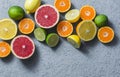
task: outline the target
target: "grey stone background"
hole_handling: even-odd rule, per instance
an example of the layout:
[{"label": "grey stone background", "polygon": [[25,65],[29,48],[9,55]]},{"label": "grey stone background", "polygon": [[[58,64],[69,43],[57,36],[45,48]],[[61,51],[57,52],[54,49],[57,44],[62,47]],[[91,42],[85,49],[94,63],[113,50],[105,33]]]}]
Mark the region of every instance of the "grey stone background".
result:
[{"label": "grey stone background", "polygon": [[[109,20],[109,25],[114,29],[115,33],[115,37],[113,41],[111,43],[107,44],[101,44],[96,37],[93,41],[82,44],[81,48],[80,49],[76,49],[69,44],[64,38],[60,38],[60,40],[61,40],[59,44],[56,48],[52,48],[48,47],[45,43],[41,43],[37,41],[34,38],[33,34],[29,35],[34,41],[36,45],[36,50],[34,56],[27,60],[20,60],[13,56],[12,54],[6,58],[2,59],[0,59],[0,77],[120,77],[120,40],[119,42],[120,34],[120,8],[119,10],[120,4],[120,0],[71,0],[72,4],[72,8],[80,9],[81,7],[82,6],[88,4],[94,6],[97,12],[97,14],[105,14],[108,16]],[[18,5],[24,8],[24,1],[26,0],[0,0],[0,19],[4,18],[8,18],[8,16],[7,12],[9,7],[14,5]],[[42,4],[51,4],[53,5],[54,0],[42,0]],[[26,15],[26,17],[34,18],[33,17],[33,15]],[[61,19],[65,18],[64,17],[64,14],[61,14]],[[50,30],[51,32],[55,30]],[[73,25],[76,26],[76,24]]]}]

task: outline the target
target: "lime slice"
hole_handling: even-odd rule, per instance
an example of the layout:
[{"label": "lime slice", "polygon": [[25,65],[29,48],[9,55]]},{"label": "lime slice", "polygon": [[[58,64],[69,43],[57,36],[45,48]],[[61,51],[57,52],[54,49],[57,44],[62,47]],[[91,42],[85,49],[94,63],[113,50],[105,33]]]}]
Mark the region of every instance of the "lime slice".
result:
[{"label": "lime slice", "polygon": [[76,32],[77,30],[77,33],[83,41],[90,41],[94,39],[96,35],[97,31],[97,28],[94,22],[90,20],[85,20],[81,22],[80,22],[77,27]]},{"label": "lime slice", "polygon": [[47,46],[54,47],[58,44],[59,40],[59,36],[55,33],[52,33],[48,34],[48,35],[46,39],[46,43],[49,45]]},{"label": "lime slice", "polygon": [[0,20],[0,39],[7,40],[9,40],[13,38],[13,36],[14,38],[17,33],[17,25],[16,24],[13,20],[9,19],[4,19]]},{"label": "lime slice", "polygon": [[81,44],[81,43],[80,39],[78,35],[70,35],[67,39],[69,43],[71,43],[75,48],[79,48]]},{"label": "lime slice", "polygon": [[44,41],[46,38],[46,31],[44,29],[40,28],[36,28],[34,31],[34,35],[37,40],[40,41]]},{"label": "lime slice", "polygon": [[72,23],[74,23],[78,21],[80,17],[80,11],[76,9],[75,9],[68,11],[65,16],[65,19]]}]

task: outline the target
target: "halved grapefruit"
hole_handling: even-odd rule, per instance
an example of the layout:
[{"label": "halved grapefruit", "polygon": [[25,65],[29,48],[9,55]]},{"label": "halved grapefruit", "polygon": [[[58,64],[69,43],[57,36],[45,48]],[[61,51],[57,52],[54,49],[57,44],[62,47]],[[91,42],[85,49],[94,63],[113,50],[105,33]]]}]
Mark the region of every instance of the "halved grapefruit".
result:
[{"label": "halved grapefruit", "polygon": [[21,59],[25,59],[29,58],[33,55],[35,48],[34,41],[33,43],[32,39],[25,35],[20,35],[16,37],[12,40],[11,44],[11,48],[12,52],[17,58]]},{"label": "halved grapefruit", "polygon": [[35,13],[35,20],[38,25],[43,28],[47,28],[46,29],[54,27],[58,22],[59,20],[59,13],[57,9],[53,6],[48,4],[46,4],[41,6],[40,6]]}]

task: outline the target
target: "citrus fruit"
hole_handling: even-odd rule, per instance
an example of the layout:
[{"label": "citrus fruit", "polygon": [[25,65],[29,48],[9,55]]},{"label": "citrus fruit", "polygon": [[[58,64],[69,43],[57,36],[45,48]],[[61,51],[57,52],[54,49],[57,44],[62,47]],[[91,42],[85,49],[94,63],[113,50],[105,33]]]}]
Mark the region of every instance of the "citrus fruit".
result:
[{"label": "citrus fruit", "polygon": [[97,30],[96,24],[92,21],[90,20],[85,20],[81,22],[77,25],[76,31],[80,38],[84,41],[90,41],[95,38]]},{"label": "citrus fruit", "polygon": [[46,42],[49,47],[54,47],[58,44],[59,40],[59,36],[55,33],[51,33],[47,35]]},{"label": "citrus fruit", "polygon": [[40,5],[41,4],[41,0],[25,0],[25,2],[24,6],[27,13],[27,14],[32,13],[34,13]]},{"label": "citrus fruit", "polygon": [[0,42],[0,57],[2,58],[6,57],[10,54],[11,50],[10,46],[7,42],[1,41]]},{"label": "citrus fruit", "polygon": [[15,20],[19,20],[23,18],[25,14],[24,10],[22,10],[24,9],[19,6],[11,6],[8,11],[9,17]]},{"label": "citrus fruit", "polygon": [[28,18],[25,18],[21,20],[18,25],[20,32],[24,34],[29,34],[33,32],[35,25],[34,21],[32,19]]},{"label": "citrus fruit", "polygon": [[80,15],[81,19],[86,20],[93,20],[94,19],[96,15],[96,11],[95,11],[94,7],[93,7],[89,5],[87,5],[83,6],[80,10]]},{"label": "citrus fruit", "polygon": [[43,28],[47,28],[46,29],[54,27],[58,22],[59,20],[59,13],[55,7],[51,5],[47,4],[45,5],[43,5],[39,7],[35,13],[35,20],[38,25]]},{"label": "citrus fruit", "polygon": [[106,27],[101,27],[98,31],[97,38],[98,36],[99,41],[101,41],[103,43],[108,43],[112,41],[114,37],[114,32],[112,28],[105,26]]},{"label": "citrus fruit", "polygon": [[99,27],[106,26],[108,21],[108,17],[106,15],[102,14],[101,14],[97,16],[96,15],[94,22],[95,20],[96,25]]},{"label": "citrus fruit", "polygon": [[20,35],[16,37],[12,40],[11,44],[11,48],[12,52],[17,58],[22,59],[26,59],[32,56],[34,52],[35,48],[34,41],[33,43],[32,39],[25,35]]},{"label": "citrus fruit", "polygon": [[79,48],[81,44],[81,43],[80,39],[78,35],[71,35],[67,37],[68,42],[72,44],[75,48]]},{"label": "citrus fruit", "polygon": [[72,34],[73,30],[73,25],[69,22],[64,20],[60,22],[59,23],[57,26],[57,33],[62,37],[66,37]]},{"label": "citrus fruit", "polygon": [[55,0],[54,3],[55,8],[56,7],[59,12],[63,13],[69,10],[71,6],[71,0]]},{"label": "citrus fruit", "polygon": [[34,31],[34,35],[37,40],[40,41],[44,41],[46,38],[46,31],[44,29],[40,28],[36,28]]},{"label": "citrus fruit", "polygon": [[68,11],[65,16],[65,19],[72,23],[74,23],[78,21],[80,17],[80,13],[79,10],[75,9],[71,9],[73,10]]},{"label": "citrus fruit", "polygon": [[16,23],[12,20],[8,18],[9,19],[4,19],[0,20],[0,39],[7,40],[9,40],[15,37],[17,33],[17,27]]}]

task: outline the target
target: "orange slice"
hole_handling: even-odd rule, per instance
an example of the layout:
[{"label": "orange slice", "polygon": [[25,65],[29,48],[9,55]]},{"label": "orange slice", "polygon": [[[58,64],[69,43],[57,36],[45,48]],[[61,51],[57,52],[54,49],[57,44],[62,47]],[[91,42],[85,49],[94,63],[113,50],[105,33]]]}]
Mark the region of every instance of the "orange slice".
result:
[{"label": "orange slice", "polygon": [[66,21],[62,21],[58,24],[57,29],[57,31],[60,36],[62,37],[66,37],[72,34],[73,30],[73,26],[70,22]]},{"label": "orange slice", "polygon": [[2,58],[7,57],[10,53],[11,51],[10,46],[7,42],[1,41],[0,44],[0,57]]},{"label": "orange slice", "polygon": [[98,31],[98,35],[97,36],[100,42],[101,41],[103,43],[108,43],[112,41],[114,37],[114,32],[112,28],[105,26],[107,27],[101,27]]},{"label": "orange slice", "polygon": [[56,0],[54,1],[54,5],[58,10],[59,12],[63,13],[69,10],[71,6],[71,1],[69,0]]},{"label": "orange slice", "polygon": [[19,29],[21,33],[25,34],[29,34],[33,32],[35,25],[34,21],[32,19],[28,18],[24,18],[24,19],[20,21],[18,27],[19,25]]},{"label": "orange slice", "polygon": [[94,19],[96,15],[96,11],[95,11],[94,7],[93,7],[89,5],[87,5],[83,6],[80,10],[80,13],[81,19],[86,20],[93,20]]}]

